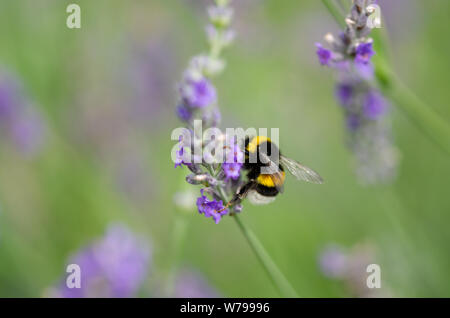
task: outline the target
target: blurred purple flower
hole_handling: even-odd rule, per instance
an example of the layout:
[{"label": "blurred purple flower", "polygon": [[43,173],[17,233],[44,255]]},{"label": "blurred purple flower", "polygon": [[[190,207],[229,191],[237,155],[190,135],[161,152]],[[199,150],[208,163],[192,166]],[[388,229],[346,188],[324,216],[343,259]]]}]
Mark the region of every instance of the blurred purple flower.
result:
[{"label": "blurred purple flower", "polygon": [[16,79],[7,73],[4,73],[0,75],[0,124],[3,128],[18,151],[26,155],[32,155],[38,152],[43,144],[45,135],[45,127],[44,122],[37,108],[33,107],[28,99],[24,96]]},{"label": "blurred purple flower", "polygon": [[381,289],[376,288],[374,289],[369,288],[367,284],[367,268],[369,264],[377,264],[375,251],[372,245],[365,243],[360,243],[350,248],[346,248],[335,244],[331,244],[325,247],[319,255],[318,259],[320,271],[327,277],[341,281],[349,293],[351,297],[390,297],[390,292],[384,283]]},{"label": "blurred purple flower", "polygon": [[[325,37],[327,44],[330,49],[324,48],[320,43],[316,43],[318,59],[321,64],[330,66],[337,69],[343,63],[350,61],[357,65],[365,65],[370,63],[370,59],[376,53],[373,49],[372,40],[368,36],[371,31],[367,24],[367,17],[369,14],[366,10],[369,5],[377,2],[374,0],[364,0],[363,2],[359,1],[354,1],[350,13],[346,19],[346,27],[344,31],[339,33],[337,37],[329,33]],[[333,58],[333,65],[329,64]]]},{"label": "blurred purple flower", "polygon": [[325,276],[333,278],[342,278],[345,274],[347,263],[347,256],[345,252],[339,247],[335,245],[330,245],[321,252],[319,256],[319,263],[320,269]]},{"label": "blurred purple flower", "polygon": [[37,112],[32,114],[24,114],[20,117],[15,120],[11,123],[11,137],[18,150],[24,154],[29,154],[31,155],[35,153],[40,149],[44,142],[45,129],[41,118]]},{"label": "blurred purple flower", "polygon": [[210,105],[215,102],[217,97],[215,88],[209,80],[204,77],[196,78],[192,77],[188,77],[182,85],[181,90],[182,97],[186,104],[194,108],[203,108]]},{"label": "blurred purple flower", "polygon": [[1,82],[0,83],[0,120],[3,121],[10,118],[10,117],[14,110],[15,104],[15,102],[13,94],[13,87],[9,84],[4,81],[3,81]]},{"label": "blurred purple flower", "polygon": [[359,116],[355,114],[348,114],[346,120],[347,127],[350,132],[355,132],[360,127],[361,123],[361,121],[360,116]]},{"label": "blurred purple flower", "polygon": [[189,270],[182,270],[176,278],[175,283],[174,293],[173,297],[178,298],[216,298],[221,296],[207,281],[201,274],[195,271]]},{"label": "blurred purple flower", "polygon": [[367,64],[369,63],[371,58],[375,53],[373,49],[372,42],[367,42],[369,43],[362,43],[357,46],[356,51],[355,61],[356,63]]},{"label": "blurred purple flower", "polygon": [[342,106],[347,107],[351,102],[353,95],[354,89],[352,85],[348,83],[340,83],[336,85],[336,92],[335,90],[336,97]]},{"label": "blurred purple flower", "polygon": [[193,115],[191,110],[185,105],[184,104],[180,104],[177,108],[176,111],[179,119],[184,122],[189,122],[191,119]]},{"label": "blurred purple flower", "polygon": [[365,97],[363,105],[363,111],[366,118],[373,120],[375,120],[379,118],[386,112],[387,106],[386,100],[384,99],[382,95],[375,91],[371,90],[372,91],[369,91]]},{"label": "blurred purple flower", "polygon": [[332,53],[330,50],[323,48],[323,47],[320,43],[316,43],[317,50],[316,53],[319,59],[320,64],[329,66],[332,57]]},{"label": "blurred purple flower", "polygon": [[70,263],[79,265],[81,270],[81,288],[76,288],[68,289],[65,280],[60,288],[59,293],[62,297],[76,298],[85,297],[130,297],[134,296],[145,279],[150,262],[151,254],[150,247],[144,241],[137,237],[129,230],[121,225],[114,225],[109,227],[105,236],[79,252],[71,259]]},{"label": "blurred purple flower", "polygon": [[355,63],[355,69],[358,75],[363,79],[369,81],[373,79],[374,77],[374,68],[372,63]]},{"label": "blurred purple flower", "polygon": [[[366,22],[369,15],[368,6],[378,3],[374,0],[358,0],[353,2],[351,9],[345,20],[346,24],[345,30],[339,33],[336,37],[329,33],[324,37],[330,50],[326,49],[317,43],[319,60],[323,65],[327,65],[336,70],[338,84],[336,86],[335,95],[337,100],[343,107],[348,135],[348,144],[357,160],[356,161],[357,166],[356,171],[360,180],[364,184],[391,181],[395,175],[395,169],[397,162],[396,150],[392,142],[386,116],[387,102],[373,84],[374,76],[374,67],[371,60],[375,52],[373,48],[373,41],[369,36],[372,30]],[[332,55],[333,63],[329,64]]]}]

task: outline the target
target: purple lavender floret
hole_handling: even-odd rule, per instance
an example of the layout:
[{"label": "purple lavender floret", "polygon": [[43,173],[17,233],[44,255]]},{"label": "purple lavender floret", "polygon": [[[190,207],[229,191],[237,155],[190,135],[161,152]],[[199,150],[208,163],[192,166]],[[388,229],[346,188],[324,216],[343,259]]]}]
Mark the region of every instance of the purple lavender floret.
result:
[{"label": "purple lavender floret", "polygon": [[184,158],[185,157],[184,155],[185,151],[183,146],[180,146],[179,150],[176,153],[176,158],[174,168],[176,168],[183,165],[189,165],[185,163]]},{"label": "purple lavender floret", "polygon": [[224,208],[222,201],[210,200],[204,195],[204,189],[201,189],[201,195],[197,200],[197,202],[196,202],[199,213],[205,215],[205,217],[212,217],[215,223],[218,224],[220,221],[222,216],[227,214],[228,213],[228,209],[224,210],[225,211],[217,212]]},{"label": "purple lavender floret", "polygon": [[374,67],[372,63],[355,63],[355,69],[358,75],[362,80],[371,81],[374,77]]},{"label": "purple lavender floret", "polygon": [[178,117],[181,121],[188,122],[192,119],[193,114],[191,109],[187,106],[183,104],[181,104],[177,107],[176,112]]},{"label": "purple lavender floret", "polygon": [[325,65],[330,66],[330,62],[332,58],[332,54],[331,50],[325,49],[320,43],[316,43],[317,50],[316,53],[318,57],[319,61],[321,65]]},{"label": "purple lavender floret", "polygon": [[240,172],[243,165],[244,159],[244,154],[237,143],[234,142],[231,146],[227,147],[228,150],[226,154],[226,159],[222,166],[224,172],[227,180],[231,179],[234,180],[238,180],[240,177]]},{"label": "purple lavender floret", "polygon": [[355,61],[356,63],[367,64],[370,62],[371,58],[375,53],[373,49],[372,41],[367,43],[362,43],[357,46],[356,50]]},{"label": "purple lavender floret", "polygon": [[224,163],[222,167],[226,177],[226,179],[229,179],[238,180],[240,176],[240,172],[242,165],[243,164],[237,163]]},{"label": "purple lavender floret", "polygon": [[179,149],[176,153],[175,163],[174,168],[176,168],[183,165],[188,167],[192,166],[192,165],[195,161],[196,156],[192,156],[190,152],[186,151],[192,146],[190,144],[186,144],[184,140],[184,136],[182,134],[179,138]]},{"label": "purple lavender floret", "polygon": [[203,77],[198,78],[188,77],[182,85],[181,90],[182,97],[186,104],[193,108],[203,108],[212,104],[216,102],[217,97],[215,88],[211,82],[207,78]]},{"label": "purple lavender floret", "polygon": [[134,297],[136,293],[146,277],[151,257],[151,251],[149,245],[139,238],[135,236],[132,232],[122,225],[114,225],[108,228],[106,235],[101,240],[97,241],[83,249],[72,258],[69,263],[79,265],[81,270],[81,288],[68,288],[64,279],[58,294],[63,297],[71,298],[90,297]]},{"label": "purple lavender floret", "polygon": [[347,106],[351,103],[354,92],[354,88],[352,84],[348,83],[340,83],[336,85],[335,95],[341,105],[346,107]]},{"label": "purple lavender floret", "polygon": [[[344,31],[339,33],[337,37],[330,34],[326,34],[325,39],[329,48],[324,48],[320,43],[316,43],[318,59],[321,64],[330,66],[336,68],[344,62],[352,61],[356,65],[361,64],[368,65],[372,57],[375,53],[372,43],[372,39],[368,38],[371,30],[367,23],[367,17],[369,13],[366,8],[371,4],[375,4],[375,0],[368,0],[366,1],[358,1],[354,2],[350,13],[345,20],[347,25]],[[329,63],[333,60],[332,64]]]},{"label": "purple lavender floret", "polygon": [[381,116],[385,114],[387,107],[386,101],[383,97],[382,95],[375,91],[369,91],[365,97],[363,105],[363,110],[365,117],[372,120],[376,120],[380,118]]},{"label": "purple lavender floret", "polygon": [[227,153],[227,158],[226,162],[232,163],[236,163],[243,164],[244,162],[244,153],[241,148],[235,140],[232,145],[232,146],[229,147],[229,151]]}]

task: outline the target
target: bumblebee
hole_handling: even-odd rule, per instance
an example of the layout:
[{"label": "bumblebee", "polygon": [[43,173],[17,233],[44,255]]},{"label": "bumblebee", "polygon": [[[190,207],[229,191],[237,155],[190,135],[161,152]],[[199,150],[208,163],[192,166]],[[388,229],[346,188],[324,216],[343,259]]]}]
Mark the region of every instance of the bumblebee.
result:
[{"label": "bumblebee", "polygon": [[248,181],[240,187],[230,202],[225,207],[225,209],[239,203],[247,197],[252,204],[266,204],[274,201],[277,195],[282,192],[285,181],[286,174],[285,169],[286,169],[299,180],[320,184],[324,182],[320,175],[311,169],[290,158],[283,156],[276,145],[271,142],[270,138],[263,136],[256,136],[252,138],[246,137],[244,147],[245,160],[242,168],[247,171],[247,177]]}]

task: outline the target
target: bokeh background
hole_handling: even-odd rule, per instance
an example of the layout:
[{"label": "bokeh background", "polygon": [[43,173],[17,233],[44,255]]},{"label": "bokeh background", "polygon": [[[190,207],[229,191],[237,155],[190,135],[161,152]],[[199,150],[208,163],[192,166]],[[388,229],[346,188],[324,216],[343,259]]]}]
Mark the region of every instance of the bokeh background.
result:
[{"label": "bokeh background", "polygon": [[[14,110],[0,109],[1,132],[0,143],[0,297],[41,297],[58,295],[57,287],[66,277],[66,267],[74,255],[102,239],[115,226],[140,239],[148,252],[134,295],[148,297],[203,295],[233,297],[279,297],[232,218],[226,217],[218,226],[189,206],[189,198],[199,195],[199,190],[185,184],[186,170],[173,167],[170,152],[175,143],[169,139],[172,129],[180,125],[174,113],[177,100],[176,84],[191,57],[207,49],[204,30],[207,20],[206,7],[211,1],[189,0],[76,0],[82,10],[82,28],[74,31],[66,27],[66,8],[70,0],[0,0],[0,79],[3,105],[13,105]],[[343,115],[333,96],[333,78],[330,71],[318,65],[314,45],[328,32],[337,32],[338,27],[319,1],[235,0],[234,28],[237,34],[235,42],[225,53],[228,68],[216,82],[224,127],[280,127],[280,145],[284,152],[319,171],[326,180],[324,185],[316,186],[288,179],[285,193],[270,205],[258,207],[246,203],[241,218],[254,231],[300,295],[333,297],[366,296],[354,285],[365,284],[365,264],[374,263],[381,265],[382,287],[375,295],[436,297],[450,296],[450,214],[450,159],[426,139],[394,104],[391,110],[395,143],[401,155],[397,178],[388,185],[362,186],[355,177],[351,154],[346,146]],[[443,118],[450,120],[448,83],[450,79],[449,1],[380,0],[389,34],[394,68],[406,83]],[[350,263],[351,274],[342,276],[328,272],[324,267]]]}]

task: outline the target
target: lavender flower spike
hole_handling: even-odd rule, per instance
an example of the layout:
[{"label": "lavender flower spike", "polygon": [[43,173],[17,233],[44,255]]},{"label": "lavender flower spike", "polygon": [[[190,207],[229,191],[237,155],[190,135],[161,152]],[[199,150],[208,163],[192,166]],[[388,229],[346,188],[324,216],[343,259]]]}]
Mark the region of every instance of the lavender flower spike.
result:
[{"label": "lavender flower spike", "polygon": [[[221,73],[225,67],[225,63],[220,57],[221,51],[230,44],[235,34],[229,27],[233,14],[228,0],[216,0],[214,5],[208,9],[210,23],[206,28],[208,40],[210,46],[209,55],[201,54],[192,58],[179,86],[180,95],[177,110],[178,117],[186,124],[191,132],[195,120],[201,121],[204,129],[216,127],[220,121],[221,115],[217,103],[217,93],[211,78]],[[226,145],[224,136],[223,140],[217,141],[223,143],[222,148],[227,149],[226,160],[223,165],[205,151],[200,151],[207,154],[200,160],[195,155],[197,147],[205,148],[212,144],[211,140],[203,140],[192,133],[190,137],[192,144],[186,145],[183,140],[179,140],[179,148],[176,152],[175,167],[185,166],[192,172],[185,178],[188,183],[194,185],[203,185],[204,187],[201,191],[201,196],[196,200],[198,212],[208,218],[212,218],[217,225],[223,216],[229,213],[229,209],[224,209],[223,194],[233,195],[239,187],[239,183],[244,154],[236,144]],[[236,211],[242,207],[236,206]]]},{"label": "lavender flower spike", "polygon": [[195,108],[203,108],[212,104],[216,102],[216,91],[214,87],[210,81],[206,78],[200,75],[196,77],[192,76],[187,76],[184,83],[181,88],[181,93],[183,100],[188,107]]},{"label": "lavender flower spike", "polygon": [[81,288],[67,288],[65,278],[57,294],[64,298],[95,297],[133,297],[141,286],[146,276],[151,257],[151,250],[149,245],[135,235],[122,225],[114,225],[109,227],[105,236],[101,239],[88,246],[80,251],[71,259],[69,263],[79,265],[81,270]]},{"label": "lavender flower spike", "polygon": [[[236,193],[242,184],[241,179],[241,168],[244,156],[235,143],[228,140],[230,136],[218,133],[213,140],[206,140],[200,137],[192,143],[191,148],[205,150],[202,162],[187,166],[192,173],[185,179],[191,184],[200,184],[205,186],[201,191],[201,195],[196,202],[199,213],[208,218],[212,218],[217,225],[225,214],[233,215],[236,222],[263,266],[274,283],[285,297],[297,297],[296,292],[261,245],[256,236],[251,234],[236,214],[242,210],[242,205],[238,204],[224,206],[223,202]],[[214,0],[215,5],[208,10],[210,15],[210,24],[207,28],[208,41],[210,46],[208,56],[200,55],[192,59],[187,71],[188,79],[193,77],[195,81],[204,81],[199,90],[195,89],[186,94],[186,85],[192,85],[185,77],[182,84],[180,100],[187,108],[177,112],[189,130],[201,121],[203,128],[216,128],[221,117],[218,109],[215,90],[213,94],[212,85],[208,80],[223,71],[225,64],[220,57],[222,50],[230,44],[235,35],[229,27],[233,12],[229,6],[229,0]],[[227,149],[226,162],[216,160],[216,152],[214,155],[206,149]],[[203,107],[199,107],[198,98],[192,98],[192,93],[200,92]],[[190,156],[192,157],[197,151],[192,151]]]},{"label": "lavender flower spike", "polygon": [[348,144],[356,159],[356,173],[362,184],[370,184],[390,181],[396,176],[395,169],[397,162],[397,152],[392,143],[390,129],[387,116],[389,104],[373,84],[374,76],[374,68],[371,60],[375,52],[373,48],[373,40],[368,37],[371,31],[367,23],[367,18],[370,13],[367,7],[377,2],[374,0],[355,0],[346,21],[346,29],[336,37],[328,33],[325,37],[329,49],[325,48],[320,44],[316,44],[319,63],[335,69],[337,81],[335,96],[341,106],[345,116],[345,125],[348,131]]}]

